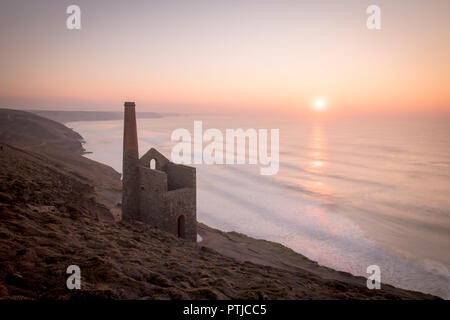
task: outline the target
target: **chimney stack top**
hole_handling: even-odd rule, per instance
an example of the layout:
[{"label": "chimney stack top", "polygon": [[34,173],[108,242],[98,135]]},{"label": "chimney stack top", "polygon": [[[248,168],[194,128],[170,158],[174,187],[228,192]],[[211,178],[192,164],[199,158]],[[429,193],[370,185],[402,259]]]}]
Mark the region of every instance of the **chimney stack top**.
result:
[{"label": "chimney stack top", "polygon": [[126,107],[135,107],[135,102],[125,102],[124,105]]}]

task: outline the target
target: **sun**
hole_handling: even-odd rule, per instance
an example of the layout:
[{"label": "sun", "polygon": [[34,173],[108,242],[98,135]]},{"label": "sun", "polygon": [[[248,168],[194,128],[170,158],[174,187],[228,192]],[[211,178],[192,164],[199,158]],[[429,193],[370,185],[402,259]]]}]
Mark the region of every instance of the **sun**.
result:
[{"label": "sun", "polygon": [[314,109],[317,111],[323,111],[326,107],[326,101],[323,99],[316,99],[314,102]]}]

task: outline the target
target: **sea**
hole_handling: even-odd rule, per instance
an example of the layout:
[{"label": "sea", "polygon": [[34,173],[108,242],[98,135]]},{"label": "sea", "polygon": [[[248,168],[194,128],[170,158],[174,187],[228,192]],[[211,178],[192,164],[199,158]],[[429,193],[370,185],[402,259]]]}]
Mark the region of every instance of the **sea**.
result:
[{"label": "sea", "polygon": [[[366,117],[330,119],[293,117],[262,117],[235,115],[209,115],[195,114],[137,120],[140,156],[153,146],[170,159],[172,150],[180,141],[170,139],[174,130],[184,128],[192,135],[192,141],[201,141],[201,137],[194,137],[194,121],[202,121],[203,132],[210,128],[218,129],[225,136],[226,129],[268,129],[270,142],[270,130],[279,129],[279,171],[273,175],[261,175],[261,164],[193,164],[197,169],[197,220],[222,231],[235,231],[257,238],[278,242],[327,267],[365,277],[369,266],[380,266],[381,282],[450,299],[450,119],[443,117],[408,118]],[[82,135],[85,141],[86,157],[109,165],[120,173],[122,169],[123,120],[70,122],[66,124]],[[210,143],[203,141],[203,148]]]}]

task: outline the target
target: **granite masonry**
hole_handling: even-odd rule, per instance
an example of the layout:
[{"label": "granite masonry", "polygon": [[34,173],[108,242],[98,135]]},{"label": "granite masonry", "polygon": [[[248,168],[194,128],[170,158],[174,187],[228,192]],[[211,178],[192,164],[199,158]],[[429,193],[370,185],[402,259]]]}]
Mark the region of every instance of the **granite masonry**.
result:
[{"label": "granite masonry", "polygon": [[122,219],[127,220],[134,219],[144,222],[190,241],[196,241],[197,237],[196,202],[196,168],[173,163],[153,147],[140,158],[139,157],[135,106],[135,102],[125,102],[124,111],[123,168],[122,187]]}]

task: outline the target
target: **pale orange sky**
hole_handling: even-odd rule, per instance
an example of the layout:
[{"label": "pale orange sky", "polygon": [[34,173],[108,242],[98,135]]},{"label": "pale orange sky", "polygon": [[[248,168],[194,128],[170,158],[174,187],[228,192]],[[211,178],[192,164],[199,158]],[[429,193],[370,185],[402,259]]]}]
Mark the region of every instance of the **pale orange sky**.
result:
[{"label": "pale orange sky", "polygon": [[[363,1],[359,0],[279,1],[114,1],[76,1],[82,12],[82,30],[70,31],[65,27],[67,1],[39,1],[7,0],[0,3],[0,66],[2,73],[0,80],[0,107],[81,110],[120,110],[123,100],[138,101],[140,110],[174,112],[278,111],[284,113],[310,112],[312,101],[320,96],[328,103],[326,112],[338,114],[379,113],[450,112],[450,0]],[[382,30],[372,32],[366,28],[366,7],[374,3],[381,7]]]}]

